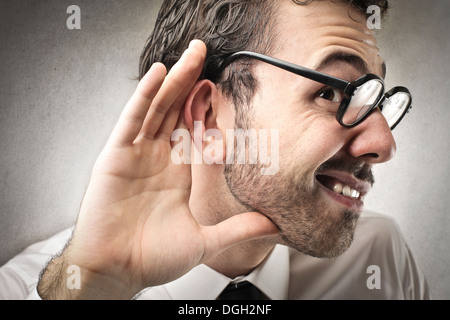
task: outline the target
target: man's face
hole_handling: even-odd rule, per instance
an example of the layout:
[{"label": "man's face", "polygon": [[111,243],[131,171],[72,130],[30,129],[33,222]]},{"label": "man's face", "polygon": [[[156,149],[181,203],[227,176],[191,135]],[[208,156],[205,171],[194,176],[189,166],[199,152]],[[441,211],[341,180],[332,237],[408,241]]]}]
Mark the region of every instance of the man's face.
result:
[{"label": "man's face", "polygon": [[[319,257],[334,257],[346,250],[351,243],[356,223],[363,206],[363,199],[373,183],[371,168],[373,164],[387,161],[395,154],[395,143],[388,125],[377,108],[364,122],[351,129],[340,126],[335,117],[340,100],[337,90],[262,62],[257,62],[254,73],[260,84],[251,105],[252,114],[244,122],[235,125],[259,129],[279,129],[279,172],[271,176],[261,176],[259,166],[236,164],[226,166],[225,174],[230,190],[236,198],[249,209],[263,213],[275,222],[280,229],[282,242],[307,254]],[[285,0],[279,19],[279,43],[275,46],[274,57],[323,72],[351,82],[366,73],[373,73],[382,76],[382,64],[375,38],[367,28],[364,16],[346,5],[320,0],[306,6],[300,6]]]}]

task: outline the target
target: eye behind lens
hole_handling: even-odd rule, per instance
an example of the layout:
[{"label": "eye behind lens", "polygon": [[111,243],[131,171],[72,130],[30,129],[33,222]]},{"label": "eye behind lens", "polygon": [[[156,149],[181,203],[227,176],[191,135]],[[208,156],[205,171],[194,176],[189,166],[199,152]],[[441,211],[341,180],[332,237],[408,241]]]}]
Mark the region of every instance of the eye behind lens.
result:
[{"label": "eye behind lens", "polygon": [[382,81],[378,79],[372,79],[365,82],[356,88],[345,113],[342,119],[342,122],[347,125],[352,125],[360,121],[368,115],[371,111],[379,102],[384,93],[384,86]]}]

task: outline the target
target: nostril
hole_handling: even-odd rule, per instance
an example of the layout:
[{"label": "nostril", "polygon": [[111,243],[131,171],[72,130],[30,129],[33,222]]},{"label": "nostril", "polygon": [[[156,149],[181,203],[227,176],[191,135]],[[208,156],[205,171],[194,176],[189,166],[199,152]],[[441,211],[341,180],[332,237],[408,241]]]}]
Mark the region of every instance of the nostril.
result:
[{"label": "nostril", "polygon": [[363,156],[367,157],[374,158],[376,159],[379,158],[379,155],[376,153],[368,153]]}]

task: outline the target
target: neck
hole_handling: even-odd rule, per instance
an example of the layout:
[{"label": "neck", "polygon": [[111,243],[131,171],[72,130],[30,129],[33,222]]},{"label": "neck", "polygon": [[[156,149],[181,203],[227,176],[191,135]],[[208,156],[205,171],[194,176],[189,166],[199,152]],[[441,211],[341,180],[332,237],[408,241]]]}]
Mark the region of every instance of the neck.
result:
[{"label": "neck", "polygon": [[[193,181],[190,202],[190,208],[196,220],[203,225],[213,225],[225,220],[236,214],[243,213],[248,211],[231,193],[227,185],[221,169],[219,165],[193,165],[197,167],[192,169]],[[248,241],[229,248],[205,263],[208,266],[230,278],[234,278],[242,275],[246,275],[263,262],[276,244],[276,237]],[[215,176],[215,180],[210,178]]]},{"label": "neck", "polygon": [[228,249],[212,259],[204,263],[215,270],[232,279],[240,276],[244,276],[248,274],[262,263],[264,260],[270,253],[274,246],[274,244],[267,241],[254,240],[231,247],[233,248]]}]

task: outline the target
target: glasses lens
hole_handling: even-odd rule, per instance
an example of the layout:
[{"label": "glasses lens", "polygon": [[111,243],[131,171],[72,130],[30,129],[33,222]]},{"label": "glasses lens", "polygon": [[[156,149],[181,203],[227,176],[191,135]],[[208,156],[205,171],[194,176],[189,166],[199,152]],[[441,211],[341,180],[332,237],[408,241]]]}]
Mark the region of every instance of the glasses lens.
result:
[{"label": "glasses lens", "polygon": [[410,95],[404,92],[398,92],[387,99],[383,104],[382,109],[382,113],[386,119],[388,123],[391,128],[397,124],[401,119],[406,112],[411,103],[411,99]]},{"label": "glasses lens", "polygon": [[355,91],[352,97],[348,107],[343,117],[343,123],[347,125],[351,125],[365,116],[369,113],[378,102],[381,97],[384,93],[384,87],[382,82],[378,79],[374,79],[366,82],[358,87]]}]

